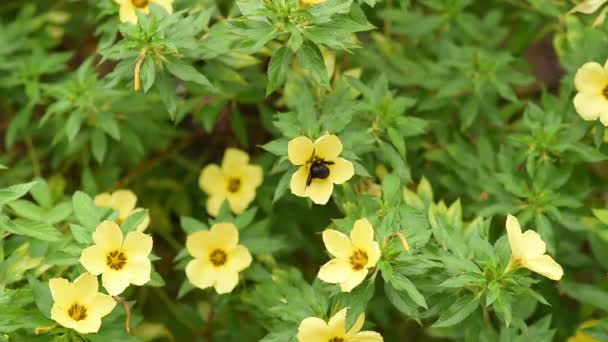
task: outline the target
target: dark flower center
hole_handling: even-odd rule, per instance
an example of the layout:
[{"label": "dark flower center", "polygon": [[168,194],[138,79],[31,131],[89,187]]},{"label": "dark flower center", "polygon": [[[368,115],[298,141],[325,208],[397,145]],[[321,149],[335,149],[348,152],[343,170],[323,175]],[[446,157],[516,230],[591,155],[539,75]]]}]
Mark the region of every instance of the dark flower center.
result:
[{"label": "dark flower center", "polygon": [[608,85],[603,89],[602,93],[607,100],[608,98]]},{"label": "dark flower center", "polygon": [[216,249],[211,253],[209,258],[211,262],[214,266],[221,266],[225,264],[227,259],[227,255],[224,251],[220,249]]},{"label": "dark flower center", "polygon": [[87,315],[87,310],[84,306],[77,303],[74,303],[68,310],[68,314],[72,319],[76,321],[80,321],[86,319]]},{"label": "dark flower center", "polygon": [[351,256],[349,259],[352,268],[357,271],[363,269],[367,263],[368,261],[368,257],[366,253],[364,251],[360,250],[356,250]]},{"label": "dark flower center", "polygon": [[339,337],[335,337],[331,338],[328,342],[343,342],[344,340],[343,338]]},{"label": "dark flower center", "polygon": [[126,263],[127,259],[125,255],[125,254],[118,250],[111,252],[107,254],[106,259],[106,263],[111,269],[116,270],[121,270],[124,266]]},{"label": "dark flower center", "polygon": [[330,173],[330,170],[328,166],[334,164],[333,162],[330,162],[319,159],[315,159],[311,164],[310,168],[307,182],[307,186],[311,185],[312,179],[316,178],[321,179],[327,179]]},{"label": "dark flower center", "polygon": [[232,193],[237,193],[240,188],[241,184],[241,180],[237,178],[231,178],[228,183],[228,191]]},{"label": "dark flower center", "polygon": [[149,0],[131,0],[132,3],[134,7],[139,8],[139,9],[147,7],[149,4]]}]

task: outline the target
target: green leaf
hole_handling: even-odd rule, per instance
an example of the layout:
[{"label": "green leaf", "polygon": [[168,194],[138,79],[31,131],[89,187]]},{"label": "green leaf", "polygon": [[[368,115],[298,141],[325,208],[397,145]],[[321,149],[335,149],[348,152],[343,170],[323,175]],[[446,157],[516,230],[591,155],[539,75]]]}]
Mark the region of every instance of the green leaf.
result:
[{"label": "green leaf", "polygon": [[308,40],[303,43],[301,48],[297,52],[298,59],[303,69],[307,70],[315,81],[324,88],[330,89],[329,78],[322,54],[320,50],[316,44]]},{"label": "green leaf", "polygon": [[32,290],[34,297],[36,305],[46,318],[51,318],[51,309],[53,304],[53,300],[51,294],[48,284],[40,282],[40,281],[33,277],[29,275],[28,280],[29,285]]},{"label": "green leaf", "polygon": [[29,219],[17,219],[12,221],[6,216],[0,216],[0,228],[14,234],[27,236],[46,241],[57,241],[62,238],[62,234],[55,228],[47,223],[39,222]]},{"label": "green leaf", "polygon": [[82,226],[75,224],[70,224],[70,229],[75,240],[80,243],[87,244],[87,245],[91,243],[92,239],[92,232],[91,232]]},{"label": "green leaf", "polygon": [[474,298],[470,295],[464,295],[457,300],[453,305],[441,314],[439,319],[431,326],[435,328],[446,327],[452,326],[461,322],[470,315],[478,308],[480,299],[476,297]]},{"label": "green leaf", "polygon": [[144,221],[148,216],[148,209],[143,209],[141,210],[137,210],[131,213],[125,220],[120,227],[122,232],[126,235],[128,233],[136,230],[139,225],[144,222]]},{"label": "green leaf", "polygon": [[11,186],[7,188],[0,189],[0,207],[25,195],[36,183],[36,181],[32,181],[32,182],[15,185]]},{"label": "green leaf", "polygon": [[141,77],[144,93],[147,93],[154,83],[155,79],[155,69],[154,62],[153,58],[149,55],[147,55],[142,65],[140,77]]},{"label": "green leaf", "polygon": [[164,62],[169,72],[180,79],[186,81],[190,81],[210,88],[214,88],[207,78],[195,68],[182,60],[174,58],[167,58]]},{"label": "green leaf", "polygon": [[159,91],[161,99],[170,115],[173,121],[175,119],[175,114],[177,109],[176,98],[176,88],[175,84],[167,72],[162,72],[157,75],[156,87]]},{"label": "green leaf", "polygon": [[97,208],[94,203],[92,199],[85,192],[77,191],[72,197],[73,210],[76,216],[79,221],[85,228],[90,229],[94,229],[98,224],[101,218]]},{"label": "green leaf", "polygon": [[266,97],[280,87],[284,82],[291,63],[292,62],[293,54],[289,48],[283,46],[276,51],[272,57],[269,64],[268,69],[268,81],[266,89]]},{"label": "green leaf", "polygon": [[398,131],[391,127],[387,128],[387,133],[389,137],[391,142],[403,158],[405,158],[406,152],[405,140],[404,138]]},{"label": "green leaf", "polygon": [[247,147],[249,142],[247,128],[246,124],[241,113],[234,107],[230,112],[230,124],[233,132],[239,141],[240,145]]},{"label": "green leaf", "polygon": [[272,202],[273,204],[283,196],[289,186],[290,181],[292,174],[292,173],[288,171],[283,174],[278,183],[275,189]]},{"label": "green leaf", "polygon": [[595,286],[588,284],[584,284],[567,281],[563,281],[561,284],[561,287],[568,296],[578,300],[579,301],[590,305],[598,308],[605,311],[608,311],[608,292],[601,289]]},{"label": "green leaf", "polygon": [[204,230],[208,229],[208,226],[202,222],[194,218],[186,216],[181,216],[180,219],[180,225],[183,230],[188,234],[191,234],[197,231]]},{"label": "green leaf", "polygon": [[97,161],[97,162],[102,163],[104,159],[106,153],[107,147],[107,139],[105,134],[100,129],[95,129],[92,135],[91,142],[91,146],[93,155]]},{"label": "green leaf", "polygon": [[52,206],[52,194],[47,182],[41,179],[36,181],[36,182],[30,190],[31,195],[35,199],[37,203],[44,207],[48,208]]}]

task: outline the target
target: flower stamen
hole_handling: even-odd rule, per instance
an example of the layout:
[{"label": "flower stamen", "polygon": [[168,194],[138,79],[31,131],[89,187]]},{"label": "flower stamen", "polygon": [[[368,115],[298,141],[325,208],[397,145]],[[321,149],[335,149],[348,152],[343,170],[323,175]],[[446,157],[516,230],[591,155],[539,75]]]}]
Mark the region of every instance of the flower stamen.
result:
[{"label": "flower stamen", "polygon": [[87,308],[77,303],[74,303],[68,310],[68,314],[72,319],[76,321],[80,321],[86,319],[87,317]]},{"label": "flower stamen", "polygon": [[603,89],[602,93],[605,98],[608,99],[608,85]]},{"label": "flower stamen", "polygon": [[125,255],[125,254],[118,250],[116,250],[107,254],[106,259],[106,263],[111,269],[116,270],[121,270],[124,266],[126,263],[127,259]]},{"label": "flower stamen", "polygon": [[131,0],[132,3],[134,7],[139,8],[139,9],[147,7],[149,4],[149,0]]},{"label": "flower stamen", "polygon": [[352,269],[356,271],[362,270],[368,262],[368,258],[367,253],[361,250],[356,250],[351,256],[349,259]]},{"label": "flower stamen", "polygon": [[327,342],[343,342],[344,340],[343,338],[339,337],[334,337]]},{"label": "flower stamen", "polygon": [[228,183],[228,191],[231,193],[237,193],[240,188],[241,184],[241,180],[237,178],[231,178]]},{"label": "flower stamen", "polygon": [[214,266],[221,266],[225,264],[227,259],[227,253],[220,249],[215,249],[210,255],[209,259]]}]

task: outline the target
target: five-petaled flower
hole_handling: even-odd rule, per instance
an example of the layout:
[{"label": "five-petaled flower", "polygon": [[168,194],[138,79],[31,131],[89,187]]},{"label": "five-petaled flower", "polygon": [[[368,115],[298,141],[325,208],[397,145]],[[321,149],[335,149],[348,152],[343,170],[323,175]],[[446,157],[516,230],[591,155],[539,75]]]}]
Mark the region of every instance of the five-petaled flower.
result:
[{"label": "five-petaled flower", "polygon": [[215,164],[211,164],[205,167],[202,171],[199,178],[199,185],[202,190],[208,194],[207,207],[208,213],[213,216],[217,216],[224,200],[227,200],[232,212],[239,214],[243,212],[255,198],[256,194],[256,189],[262,184],[263,178],[263,171],[261,167],[257,165],[249,164],[249,156],[246,152],[233,148],[228,148],[225,152],[221,167]]},{"label": "five-petaled flower", "polygon": [[608,63],[603,67],[599,64],[595,62],[588,62],[579,68],[575,76],[575,85],[578,92],[574,98],[574,106],[579,115],[585,120],[595,120],[599,119],[603,125],[608,126]]},{"label": "five-petaled flower", "polygon": [[350,330],[346,333],[346,324],[345,319],[348,308],[344,308],[332,316],[328,322],[316,317],[309,317],[305,319],[299,324],[297,336],[298,342],[382,342],[383,338],[379,333],[372,331],[360,331],[364,324],[365,320],[365,315],[361,313]]},{"label": "five-petaled flower", "polygon": [[302,136],[292,139],[288,144],[288,156],[291,163],[300,167],[292,176],[290,184],[291,192],[295,195],[301,197],[309,197],[315,204],[326,204],[331,196],[334,184],[341,184],[349,180],[354,174],[354,168],[351,162],[339,156],[343,148],[340,139],[335,135],[323,135],[313,143],[309,138]]},{"label": "five-petaled flower", "polygon": [[563,268],[549,256],[545,254],[546,250],[545,243],[536,231],[528,230],[523,233],[519,222],[515,216],[508,215],[506,223],[507,234],[511,250],[511,259],[506,271],[508,271],[522,267],[526,268],[553,280],[560,280],[563,275]]},{"label": "five-petaled flower", "polygon": [[349,292],[363,281],[368,274],[368,270],[374,267],[378,261],[381,253],[378,242],[374,241],[374,231],[372,226],[367,219],[360,219],[355,222],[349,238],[344,234],[335,230],[328,229],[323,232],[323,241],[328,251],[335,257],[322,266],[318,274],[318,278],[329,283],[340,284],[341,290],[345,292]]},{"label": "five-petaled flower", "polygon": [[153,243],[151,236],[137,231],[129,232],[123,240],[123,235],[117,224],[111,221],[102,221],[93,234],[94,245],[86,248],[81,252],[80,262],[87,271],[95,275],[102,274],[102,284],[110,295],[115,296],[121,293],[131,284],[139,286],[146,284],[150,280],[151,272],[151,262],[149,258]]},{"label": "five-petaled flower", "polygon": [[[140,208],[136,208],[137,196],[132,191],[123,189],[110,193],[102,193],[94,197],[94,201],[95,205],[101,207],[109,207],[119,212],[116,221],[120,226],[127,217],[136,212],[144,209]],[[137,228],[137,231],[143,232],[148,226],[150,222],[150,217],[147,215]]]},{"label": "five-petaled flower", "polygon": [[119,13],[120,21],[123,22],[128,22],[134,24],[136,24],[138,20],[136,13],[136,9],[147,14],[149,13],[149,7],[151,3],[155,3],[163,7],[170,15],[173,11],[172,4],[174,0],[113,0],[120,5]]},{"label": "five-petaled flower", "polygon": [[244,246],[238,244],[239,238],[239,234],[237,228],[231,223],[217,223],[212,226],[210,230],[203,230],[190,234],[187,239],[186,245],[188,252],[195,258],[186,266],[186,274],[190,282],[197,287],[203,289],[213,286],[218,294],[230,293],[237,286],[239,279],[239,273],[248,267],[252,263],[252,258],[248,249]]},{"label": "five-petaled flower", "polygon": [[77,331],[81,333],[94,333],[98,331],[101,325],[101,318],[107,315],[114,309],[116,302],[111,296],[104,294],[98,292],[98,284],[97,277],[88,273],[83,273],[72,283],[63,278],[54,278],[49,280],[49,286],[54,303],[51,309],[51,318],[59,324],[63,326]]}]

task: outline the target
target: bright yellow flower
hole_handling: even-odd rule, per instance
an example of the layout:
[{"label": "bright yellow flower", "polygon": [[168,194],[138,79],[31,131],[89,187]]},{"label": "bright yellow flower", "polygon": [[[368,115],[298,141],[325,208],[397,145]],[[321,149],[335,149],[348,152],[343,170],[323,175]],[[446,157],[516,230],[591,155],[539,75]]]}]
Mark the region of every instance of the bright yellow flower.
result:
[{"label": "bright yellow flower", "polygon": [[237,286],[239,279],[239,273],[248,267],[252,261],[251,255],[246,247],[238,244],[239,238],[239,234],[237,228],[231,223],[216,223],[208,230],[198,231],[188,236],[186,244],[187,250],[195,258],[186,266],[186,274],[190,282],[195,286],[202,289],[208,288],[213,286],[218,294],[230,293]]},{"label": "bright yellow flower", "polygon": [[227,200],[232,212],[239,214],[243,212],[255,198],[256,194],[256,189],[263,183],[263,171],[262,167],[253,164],[249,164],[249,155],[245,152],[235,148],[227,148],[224,154],[221,167],[215,164],[211,164],[205,167],[202,171],[199,178],[199,185],[202,190],[208,194],[207,207],[208,213],[213,216],[217,216],[224,200]]},{"label": "bright yellow flower", "polygon": [[383,338],[379,333],[372,331],[360,331],[364,324],[365,318],[364,313],[360,314],[353,326],[348,332],[345,331],[346,327],[345,321],[347,310],[346,307],[334,315],[330,319],[327,323],[321,319],[316,317],[309,317],[303,320],[299,325],[297,337],[299,342],[382,342]]},{"label": "bright yellow flower", "polygon": [[129,232],[123,240],[123,235],[118,225],[111,221],[102,221],[93,234],[94,245],[86,248],[81,253],[80,262],[87,271],[95,275],[102,274],[102,284],[109,294],[114,296],[121,293],[131,284],[142,286],[150,280],[151,272],[151,262],[149,258],[153,243],[151,236],[137,231]]},{"label": "bright yellow flower", "polygon": [[603,125],[608,126],[608,65],[603,67],[599,64],[595,62],[588,62],[579,68],[575,76],[575,85],[578,92],[574,98],[574,106],[579,115],[585,120],[595,120],[599,119]]},{"label": "bright yellow flower", "polygon": [[379,259],[381,254],[378,242],[374,241],[374,231],[372,226],[367,219],[360,219],[355,222],[349,238],[344,234],[335,230],[328,229],[323,232],[323,240],[327,249],[335,258],[331,260],[322,266],[318,274],[318,278],[328,283],[339,284],[343,292],[349,292],[361,283],[366,278],[369,269],[374,268]]},{"label": "bright yellow flower", "polygon": [[528,230],[522,233],[521,227],[516,217],[508,215],[506,223],[507,233],[512,255],[507,270],[523,267],[553,280],[560,280],[563,275],[563,271],[560,265],[549,256],[545,254],[546,250],[545,244],[540,235],[536,231]]},{"label": "bright yellow flower", "polygon": [[292,176],[290,184],[291,192],[295,195],[301,197],[309,197],[315,204],[326,204],[331,196],[334,184],[341,184],[349,180],[354,174],[354,168],[351,162],[339,156],[343,148],[340,139],[335,135],[323,135],[314,142],[306,137],[302,136],[292,139],[288,144],[288,156],[291,163],[295,165],[301,166]]},{"label": "bright yellow flower", "polygon": [[[102,193],[94,197],[94,204],[99,207],[109,207],[119,212],[116,221],[119,225],[123,223],[126,218],[135,212],[143,210],[142,208],[136,208],[137,197],[131,190],[118,190],[112,193]],[[149,216],[147,215],[137,228],[137,231],[143,232],[149,226],[150,220]]]},{"label": "bright yellow flower", "polygon": [[101,318],[109,314],[114,308],[116,304],[115,300],[110,296],[98,292],[98,284],[97,277],[88,273],[81,274],[73,283],[63,278],[56,278],[50,279],[49,284],[52,297],[54,301],[51,311],[51,318],[62,326],[75,330],[81,333],[93,333],[98,331],[101,325]]},{"label": "bright yellow flower", "polygon": [[121,22],[128,22],[134,24],[136,24],[138,20],[136,13],[136,9],[147,14],[149,13],[149,9],[150,3],[155,3],[163,7],[170,15],[173,11],[172,4],[174,0],[113,0],[120,5],[119,15]]},{"label": "bright yellow flower", "polygon": [[589,320],[582,323],[577,330],[575,336],[570,337],[567,341],[568,342],[600,342],[600,340],[598,340],[586,334],[582,331],[583,329],[588,328],[595,326],[598,322],[597,320]]}]

